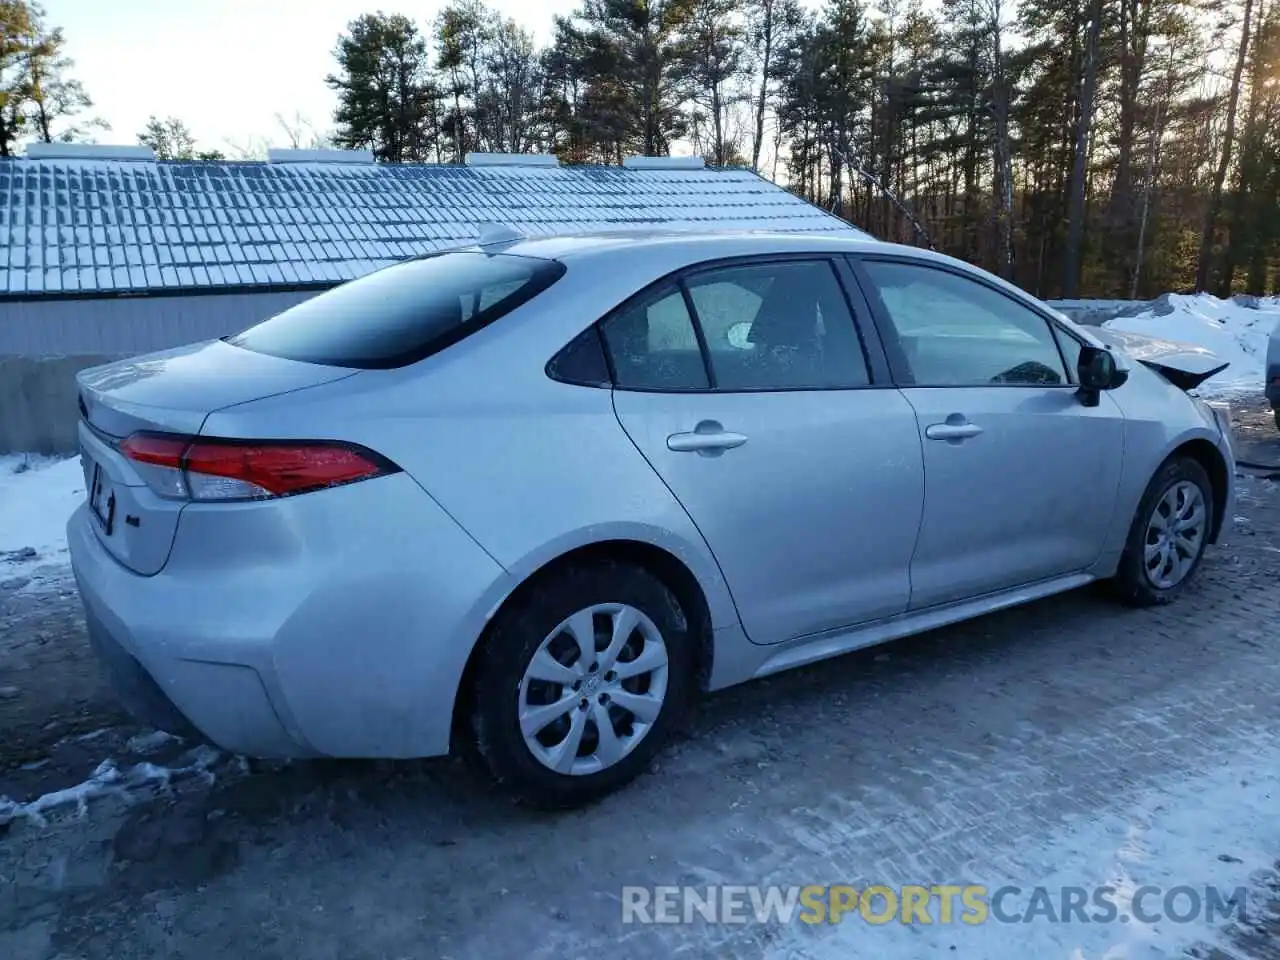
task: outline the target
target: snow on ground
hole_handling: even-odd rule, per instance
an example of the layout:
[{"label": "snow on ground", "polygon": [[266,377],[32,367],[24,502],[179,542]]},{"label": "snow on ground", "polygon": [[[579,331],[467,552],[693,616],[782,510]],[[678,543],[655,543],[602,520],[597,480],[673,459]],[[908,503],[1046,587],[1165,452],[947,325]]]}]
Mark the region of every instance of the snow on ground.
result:
[{"label": "snow on ground", "polygon": [[1223,300],[1208,294],[1187,295],[1169,294],[1154,302],[1150,309],[1136,315],[1118,317],[1105,323],[1106,328],[1203,346],[1231,363],[1228,368],[1208,381],[1199,391],[1203,394],[1260,393],[1263,385],[1269,338],[1280,322],[1280,298]]},{"label": "snow on ground", "polygon": [[[1262,737],[1215,770],[1153,786],[1120,813],[1093,820],[1085,816],[1036,847],[1019,851],[1023,876],[976,876],[966,881],[986,886],[993,915],[980,924],[964,921],[960,897],[955,898],[953,922],[940,923],[938,902],[930,903],[931,925],[898,922],[868,924],[855,911],[844,917],[835,932],[800,950],[807,960],[845,960],[857,946],[874,947],[877,958],[908,958],[956,955],[991,960],[1016,956],[1068,960],[1150,960],[1175,956],[1197,943],[1222,944],[1232,930],[1257,924],[1272,908],[1259,866],[1273,863],[1280,833],[1275,812],[1280,801],[1280,746]],[[1073,919],[1063,904],[1071,890],[1086,890],[1090,899]],[[1113,917],[1093,898],[1100,887],[1115,889],[1104,899],[1116,907]],[[995,915],[995,891],[1011,887],[1019,891],[1000,898],[999,916]],[[794,940],[775,956],[796,956]],[[1209,908],[1210,888],[1221,898],[1216,909]],[[883,901],[876,901],[872,916],[884,911]]]},{"label": "snow on ground", "polygon": [[215,778],[211,770],[224,756],[218,751],[203,745],[188,750],[184,758],[187,762],[179,766],[162,766],[143,761],[123,770],[110,758],[101,762],[88,779],[76,785],[51,792],[22,804],[0,794],[0,825],[7,825],[18,818],[24,818],[39,826],[47,826],[47,815],[74,807],[77,816],[86,817],[91,802],[109,796],[118,796],[130,800],[135,800],[155,790],[166,790],[178,782],[197,776],[211,784]]},{"label": "snow on ground", "polygon": [[0,580],[32,570],[38,566],[67,562],[65,528],[70,515],[84,498],[84,479],[79,458],[62,459],[25,455],[0,455]]}]

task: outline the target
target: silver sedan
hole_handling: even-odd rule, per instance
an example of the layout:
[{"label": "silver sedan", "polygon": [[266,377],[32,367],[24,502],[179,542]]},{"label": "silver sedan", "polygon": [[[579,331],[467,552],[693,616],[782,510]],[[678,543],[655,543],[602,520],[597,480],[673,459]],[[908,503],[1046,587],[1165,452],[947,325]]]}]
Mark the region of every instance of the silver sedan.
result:
[{"label": "silver sedan", "polygon": [[1189,391],[1225,365],[1198,349],[1134,338],[1105,342],[1011,285],[952,258],[851,236],[679,233],[498,240],[397,264],[309,299],[235,336],[88,370],[80,375],[81,441],[88,496],[68,525],[71,552],[93,642],[123,702],[155,726],[258,757],[425,757],[460,751],[521,798],[550,807],[579,804],[618,787],[645,769],[700,693],[1106,579],[1128,603],[1165,604],[1182,592],[1220,531],[1234,493],[1229,420]]}]

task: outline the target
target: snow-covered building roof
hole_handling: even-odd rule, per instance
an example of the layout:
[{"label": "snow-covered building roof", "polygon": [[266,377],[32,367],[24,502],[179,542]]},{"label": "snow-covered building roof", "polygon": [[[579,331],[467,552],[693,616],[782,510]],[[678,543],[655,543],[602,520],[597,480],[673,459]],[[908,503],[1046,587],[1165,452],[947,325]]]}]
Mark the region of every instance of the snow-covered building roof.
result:
[{"label": "snow-covered building roof", "polygon": [[43,145],[29,149],[27,157],[0,161],[0,299],[293,289],[334,285],[405,257],[475,241],[484,222],[502,223],[527,236],[672,224],[719,229],[760,229],[790,231],[851,231],[849,225],[747,170],[710,170],[695,162],[649,158],[618,166],[559,166],[551,157],[476,156],[465,165],[376,165],[368,153],[329,151],[272,151],[267,162],[156,161],[147,149]]}]

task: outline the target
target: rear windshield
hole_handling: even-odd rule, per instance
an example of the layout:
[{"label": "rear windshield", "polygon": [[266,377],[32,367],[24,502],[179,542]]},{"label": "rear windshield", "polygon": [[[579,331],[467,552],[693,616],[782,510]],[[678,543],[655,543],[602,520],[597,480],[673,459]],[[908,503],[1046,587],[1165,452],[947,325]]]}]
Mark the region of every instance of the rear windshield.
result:
[{"label": "rear windshield", "polygon": [[511,255],[476,252],[455,252],[418,259],[384,268],[313,297],[227,339],[233,345],[259,353],[316,364],[367,369],[384,369],[411,364],[456,342],[521,305],[554,283],[565,271],[559,262]]}]

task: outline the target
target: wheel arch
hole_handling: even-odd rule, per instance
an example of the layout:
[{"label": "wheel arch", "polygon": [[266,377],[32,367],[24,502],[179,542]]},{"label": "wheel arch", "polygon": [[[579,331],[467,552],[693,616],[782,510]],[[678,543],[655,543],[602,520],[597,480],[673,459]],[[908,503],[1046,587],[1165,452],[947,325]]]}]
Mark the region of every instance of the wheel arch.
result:
[{"label": "wheel arch", "polygon": [[1177,446],[1162,463],[1161,467],[1171,460],[1184,457],[1194,460],[1204,468],[1210,480],[1213,494],[1213,522],[1209,535],[1209,543],[1217,543],[1224,525],[1230,487],[1231,470],[1218,447],[1210,441],[1202,438],[1196,438],[1184,442]]},{"label": "wheel arch", "polygon": [[498,604],[469,653],[454,698],[451,737],[454,754],[466,748],[463,742],[468,733],[475,675],[486,640],[500,622],[504,612],[560,571],[575,566],[600,563],[629,563],[644,569],[661,581],[676,596],[694,639],[697,662],[697,687],[707,691],[714,661],[714,630],[709,602],[702,584],[690,568],[670,551],[651,543],[627,539],[611,539],[578,546],[547,561],[528,575]]}]

